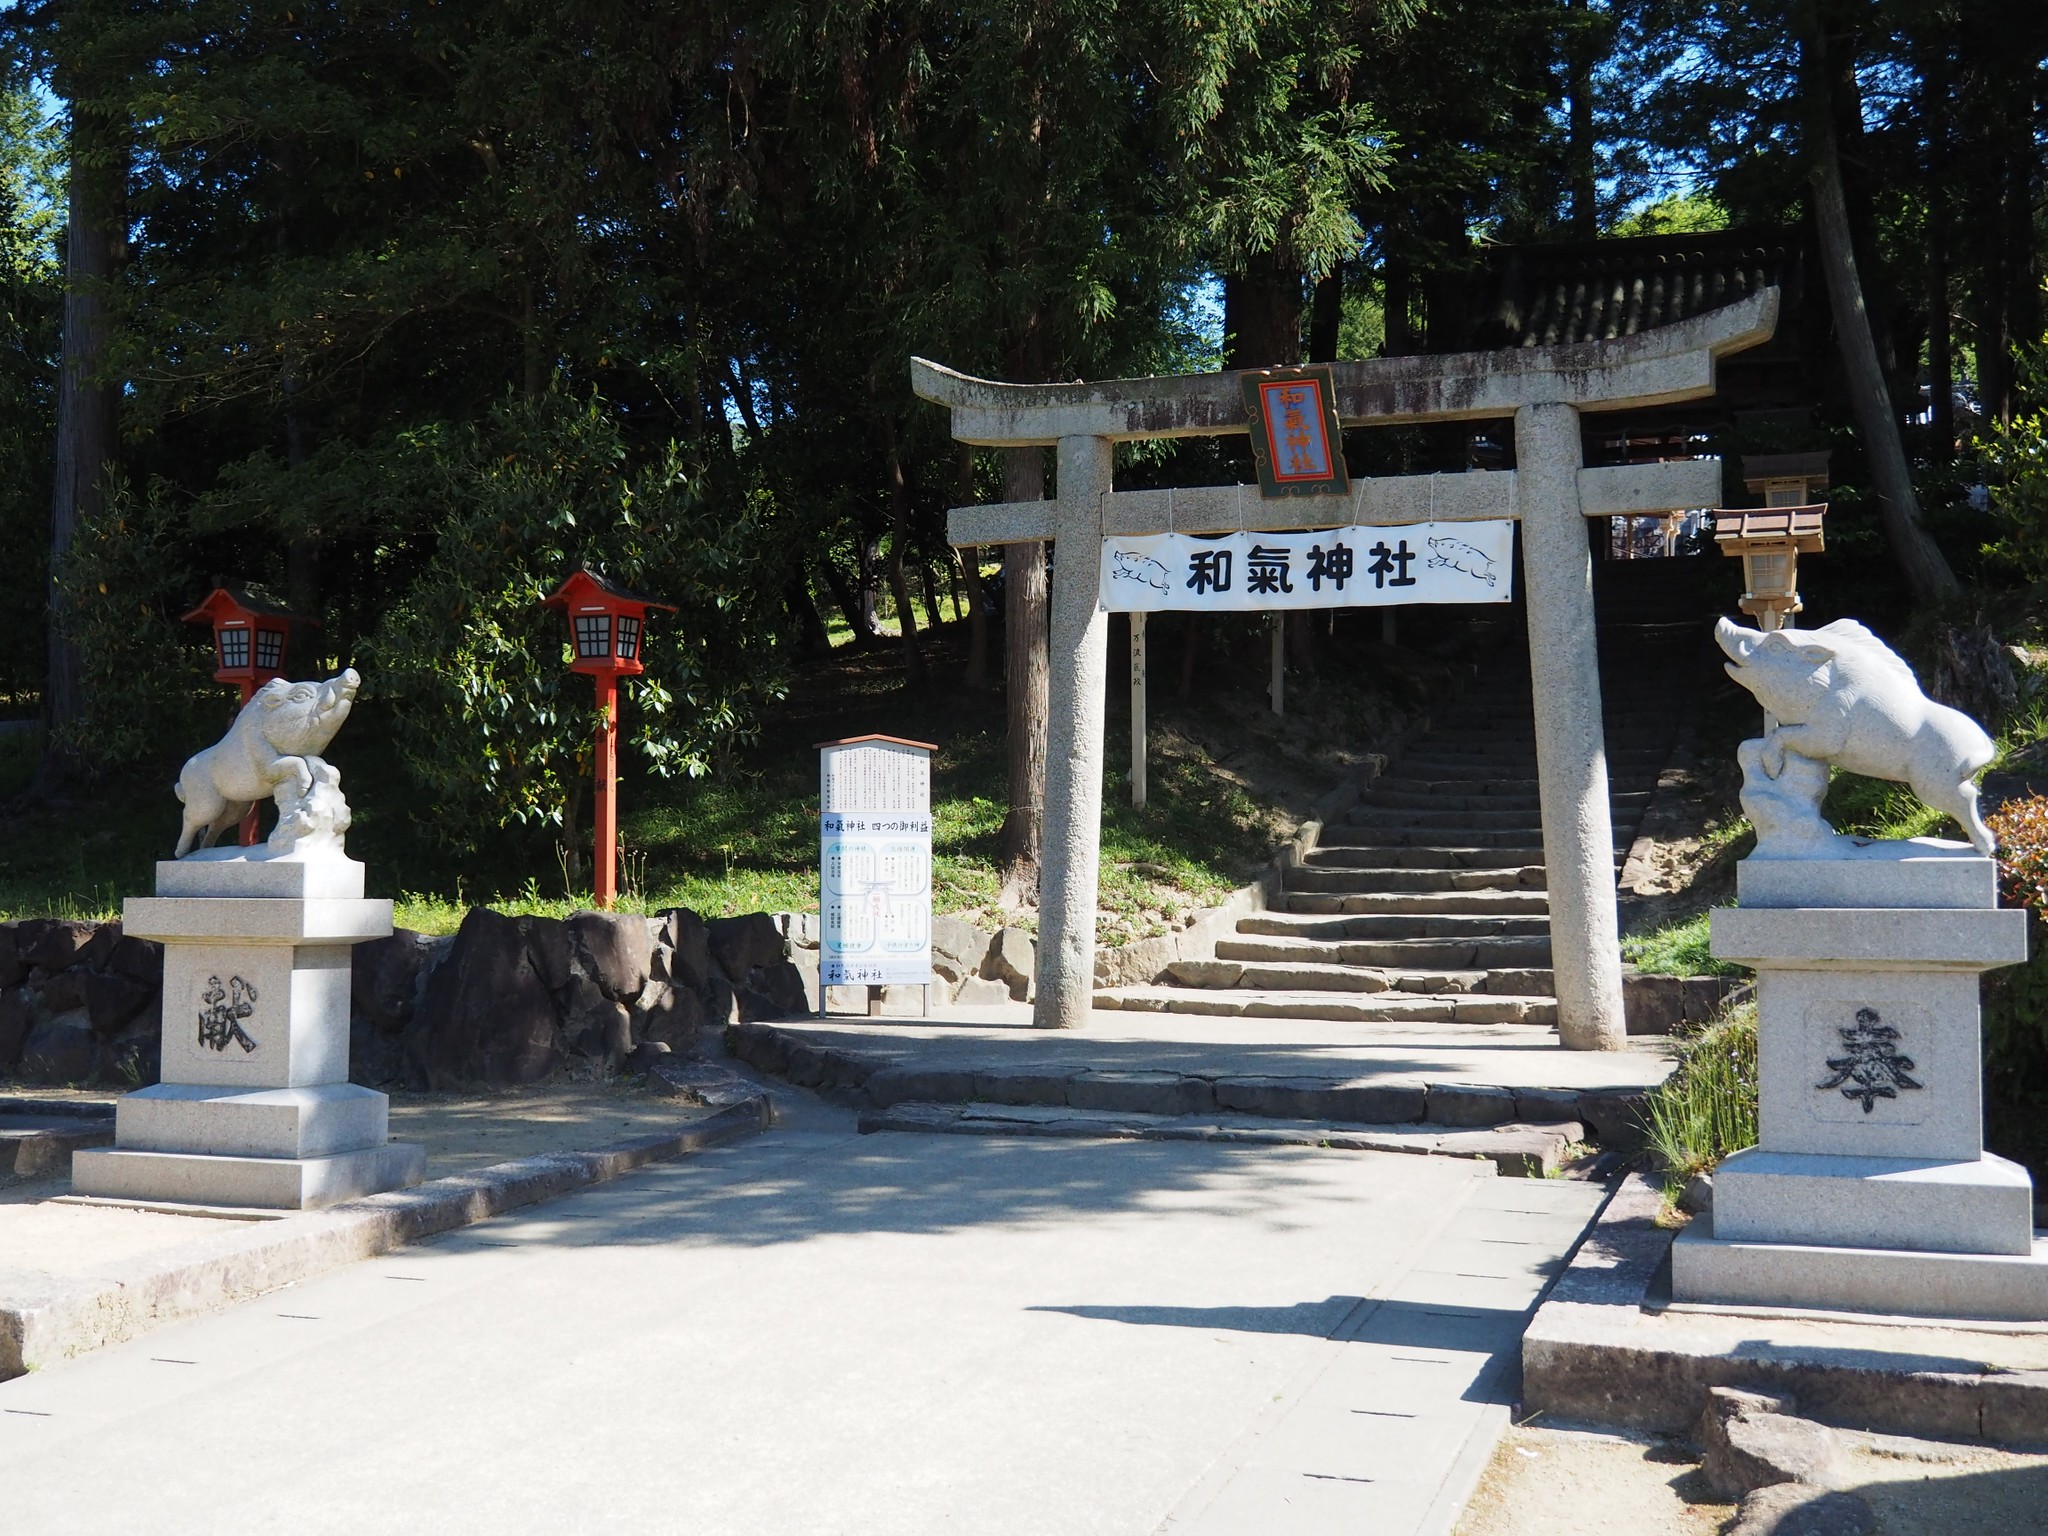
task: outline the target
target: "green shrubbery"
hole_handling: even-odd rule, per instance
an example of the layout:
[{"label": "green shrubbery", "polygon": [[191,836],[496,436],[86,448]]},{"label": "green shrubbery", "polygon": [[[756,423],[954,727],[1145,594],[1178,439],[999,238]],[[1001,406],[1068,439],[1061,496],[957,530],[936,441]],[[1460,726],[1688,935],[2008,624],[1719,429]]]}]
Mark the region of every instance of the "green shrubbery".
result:
[{"label": "green shrubbery", "polygon": [[1676,1194],[1693,1175],[1710,1170],[1729,1154],[1757,1141],[1757,1009],[1753,999],[1737,1004],[1681,1045],[1678,1064],[1669,1078],[1649,1095],[1646,1112],[1649,1148],[1670,1176],[1668,1187]]}]

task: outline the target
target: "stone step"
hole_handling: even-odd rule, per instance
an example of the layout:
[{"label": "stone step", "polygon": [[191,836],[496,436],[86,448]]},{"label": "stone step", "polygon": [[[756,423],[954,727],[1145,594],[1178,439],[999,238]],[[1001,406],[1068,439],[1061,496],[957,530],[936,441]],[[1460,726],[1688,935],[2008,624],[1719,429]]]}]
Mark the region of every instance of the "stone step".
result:
[{"label": "stone step", "polygon": [[1276,935],[1239,935],[1218,940],[1216,958],[1250,961],[1307,962],[1398,969],[1439,968],[1454,970],[1511,968],[1549,968],[1552,958],[1548,938],[1508,937],[1461,940],[1439,939],[1382,940],[1378,939],[1310,939]]},{"label": "stone step", "polygon": [[1484,848],[1429,845],[1378,847],[1367,844],[1346,847],[1329,843],[1327,828],[1323,840],[1308,856],[1308,864],[1299,868],[1319,870],[1400,871],[1499,871],[1541,867],[1544,855],[1541,846]]},{"label": "stone step", "polygon": [[[1190,959],[1173,962],[1162,985],[1198,988],[1247,988],[1261,991],[1378,993],[1389,992],[1435,995],[1465,994],[1486,991],[1490,972],[1478,970],[1461,971],[1389,970],[1312,963],[1294,964],[1266,964],[1214,959]],[[1514,972],[1518,976],[1536,973]]]},{"label": "stone step", "polygon": [[1493,1162],[1501,1176],[1543,1178],[1557,1175],[1586,1134],[1580,1123],[1507,1124],[1477,1129],[1442,1129],[1421,1125],[1364,1125],[1248,1115],[1159,1116],[1053,1107],[908,1102],[861,1113],[856,1128],[862,1134],[885,1132],[1106,1139],[1144,1141],[1198,1141],[1228,1144],[1305,1146],[1319,1149],[1480,1158]]},{"label": "stone step", "polygon": [[1478,915],[1515,914],[1548,915],[1549,906],[1545,891],[1387,892],[1315,892],[1291,890],[1284,893],[1285,912],[1304,915],[1439,914]]},{"label": "stone step", "polygon": [[1282,991],[1247,988],[1184,988],[1157,986],[1122,988],[1096,994],[1096,1008],[1116,1007],[1124,1011],[1219,1017],[1240,1017],[1353,1023],[1515,1025],[1555,1028],[1555,999],[1485,993],[1427,995],[1393,991],[1371,994],[1346,993],[1332,989]]},{"label": "stone step", "polygon": [[1542,864],[1480,869],[1418,869],[1394,867],[1329,865],[1318,863],[1291,866],[1283,872],[1283,888],[1290,892],[1317,893],[1413,893],[1424,894],[1484,891],[1517,891],[1542,892],[1545,884]]},{"label": "stone step", "polygon": [[[1586,1058],[1551,1047],[1533,1054],[1517,1043],[1508,1058],[1516,1075],[1511,1085],[1431,1080],[1408,1047],[1382,1057],[1336,1058],[1327,1072],[1272,1077],[1230,1067],[1149,1070],[1096,1065],[1016,1050],[1014,1041],[911,1040],[891,1031],[877,1038],[843,1027],[764,1022],[732,1024],[723,1033],[724,1052],[757,1070],[864,1107],[884,1110],[906,1103],[994,1105],[1172,1116],[1231,1114],[1309,1118],[1360,1124],[1423,1124],[1471,1129],[1513,1122],[1581,1122],[1596,1135],[1636,1135],[1646,1081],[1654,1080],[1640,1060],[1614,1059],[1612,1072],[1589,1078]],[[1153,988],[1128,988],[1095,994],[1097,1008],[1122,1009],[1128,997],[1218,995]],[[1032,1042],[1071,1051],[1073,1041]],[[1495,1025],[1519,1041],[1521,1027]],[[1547,1079],[1574,1086],[1533,1086]]]},{"label": "stone step", "polygon": [[[1512,811],[1540,816],[1540,796],[1534,792],[1502,791],[1482,792],[1410,790],[1397,785],[1376,784],[1360,798],[1361,808],[1410,809],[1437,812],[1473,811],[1500,812]],[[1610,788],[1610,807],[1615,812],[1631,811],[1639,813],[1650,801],[1653,791]]]},{"label": "stone step", "polygon": [[1550,929],[1547,912],[1509,914],[1331,915],[1267,912],[1250,915],[1237,922],[1236,931],[1240,937],[1270,936],[1399,940],[1461,939],[1516,937],[1547,938]]},{"label": "stone step", "polygon": [[[1321,839],[1322,846],[1378,849],[1404,847],[1467,851],[1485,849],[1510,849],[1541,858],[1541,828],[1442,828],[1408,824],[1376,825],[1341,822],[1324,827]],[[1617,857],[1624,858],[1633,839],[1632,832],[1616,836]]]}]

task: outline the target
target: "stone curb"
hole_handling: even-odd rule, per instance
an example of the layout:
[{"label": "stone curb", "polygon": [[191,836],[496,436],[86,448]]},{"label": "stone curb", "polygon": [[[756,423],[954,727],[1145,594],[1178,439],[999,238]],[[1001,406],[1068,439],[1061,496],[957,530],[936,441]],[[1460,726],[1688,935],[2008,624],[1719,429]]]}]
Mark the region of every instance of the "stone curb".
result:
[{"label": "stone curb", "polygon": [[1328,1149],[1479,1158],[1493,1163],[1503,1177],[1545,1177],[1557,1172],[1568,1149],[1584,1135],[1579,1125],[1511,1125],[1485,1130],[1431,1132],[1408,1126],[1342,1126],[1300,1120],[1262,1121],[1248,1117],[1156,1116],[1044,1106],[1001,1107],[911,1102],[861,1113],[856,1125],[861,1134],[892,1131],[925,1133],[1312,1146]]},{"label": "stone curb", "polygon": [[862,1108],[886,1109],[901,1103],[966,1103],[1049,1106],[1165,1117],[1222,1112],[1286,1119],[1373,1125],[1427,1124],[1462,1130],[1514,1123],[1577,1123],[1589,1129],[1605,1149],[1632,1151],[1641,1145],[1643,1089],[1524,1089],[1472,1084],[1383,1083],[1364,1078],[1233,1076],[1165,1071],[1038,1068],[991,1065],[905,1065],[892,1056],[852,1051],[806,1039],[795,1027],[743,1022],[725,1030],[725,1052],[761,1072]]},{"label": "stone curb", "polygon": [[251,1223],[248,1229],[210,1237],[160,1255],[144,1256],[107,1274],[73,1277],[0,1272],[0,1380],[139,1335],[161,1324],[208,1311],[530,1204],[613,1179],[647,1164],[714,1147],[767,1128],[773,1117],[768,1098],[760,1095],[671,1132],[619,1141],[593,1150],[549,1153],[281,1219]]},{"label": "stone curb", "polygon": [[2048,1370],[2001,1369],[1988,1358],[1997,1352],[1997,1335],[1973,1332],[1965,1325],[1869,1325],[1854,1318],[1817,1321],[1810,1311],[1791,1329],[1761,1317],[1655,1311],[1657,1290],[1674,1233],[1655,1224],[1662,1197],[1640,1173],[1620,1184],[1526,1330],[1522,1352],[1526,1414],[1676,1434],[1691,1430],[1710,1387],[1723,1386],[1795,1398],[1803,1415],[1836,1427],[2024,1447],[2048,1447]]}]

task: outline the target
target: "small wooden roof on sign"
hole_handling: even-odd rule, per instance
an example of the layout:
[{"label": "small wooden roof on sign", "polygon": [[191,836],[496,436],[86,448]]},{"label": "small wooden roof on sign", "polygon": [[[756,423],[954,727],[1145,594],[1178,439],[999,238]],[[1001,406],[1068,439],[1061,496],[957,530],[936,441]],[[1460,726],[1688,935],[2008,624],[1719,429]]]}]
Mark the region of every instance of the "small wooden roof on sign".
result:
[{"label": "small wooden roof on sign", "polygon": [[815,748],[821,750],[825,748],[848,746],[866,743],[884,743],[932,752],[936,751],[936,744],[923,742],[876,733],[871,733],[853,737],[819,742],[815,744]]}]

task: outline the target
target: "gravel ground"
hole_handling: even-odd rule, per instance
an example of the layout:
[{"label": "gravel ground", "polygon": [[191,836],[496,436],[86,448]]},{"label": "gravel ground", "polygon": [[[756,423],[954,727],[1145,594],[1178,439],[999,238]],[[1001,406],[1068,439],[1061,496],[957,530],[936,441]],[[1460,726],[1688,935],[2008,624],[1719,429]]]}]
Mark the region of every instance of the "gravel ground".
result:
[{"label": "gravel ground", "polygon": [[[1504,1436],[1457,1529],[1457,1536],[1713,1536],[1735,1512],[1734,1505],[1713,1501],[1699,1484],[1697,1451],[1682,1439],[1619,1431],[1531,1424],[1517,1425]],[[1851,1471],[1849,1487],[1873,1506],[1883,1536],[2011,1536],[2048,1532],[2048,1456],[2019,1454],[1981,1446],[1843,1433]]]}]

